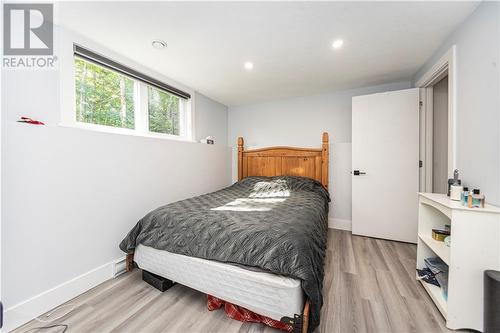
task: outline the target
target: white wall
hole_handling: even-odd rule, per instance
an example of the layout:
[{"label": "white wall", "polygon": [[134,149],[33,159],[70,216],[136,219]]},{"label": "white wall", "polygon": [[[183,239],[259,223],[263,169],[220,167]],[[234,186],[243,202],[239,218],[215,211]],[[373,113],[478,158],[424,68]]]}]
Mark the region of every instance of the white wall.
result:
[{"label": "white wall", "polygon": [[456,136],[457,166],[461,174],[462,182],[470,187],[479,188],[486,196],[487,201],[494,204],[500,205],[500,75],[499,71],[500,61],[500,2],[482,2],[474,13],[446,40],[440,48],[415,76],[415,82],[448,50],[456,44],[456,83],[457,87],[456,106]]},{"label": "white wall", "polygon": [[196,93],[196,108],[198,111],[195,116],[194,123],[195,121],[195,135],[198,141],[210,135],[214,137],[215,143],[217,145],[227,146],[227,132],[228,126],[227,119],[228,107],[217,102],[199,93]]},{"label": "white wall", "polygon": [[352,96],[410,88],[411,82],[398,82],[396,83],[335,92],[317,95],[270,102],[248,106],[230,107],[228,114],[228,143],[233,149],[232,169],[233,181],[237,178],[236,159],[235,153],[237,137],[242,136],[245,141],[245,148],[251,148],[275,145],[280,145],[304,147],[320,147],[322,132],[327,131],[330,137],[330,182],[329,186],[332,196],[331,217],[335,218],[341,227],[350,227],[351,211],[351,115]]},{"label": "white wall", "polygon": [[[59,284],[75,285],[71,280],[122,257],[118,244],[135,223],[150,210],[167,203],[222,188],[230,183],[228,162],[230,151],[226,144],[227,107],[195,93],[195,117],[201,137],[212,133],[218,140],[217,145],[211,146],[198,143],[99,132],[59,126],[61,111],[61,95],[67,91],[57,70],[27,70],[7,71],[2,72],[2,228],[2,300],[7,310],[7,328],[40,314],[44,307],[56,305],[53,295],[60,301],[72,294],[67,285],[64,293],[57,291]],[[45,121],[47,126],[34,126],[15,122],[22,115]]]}]

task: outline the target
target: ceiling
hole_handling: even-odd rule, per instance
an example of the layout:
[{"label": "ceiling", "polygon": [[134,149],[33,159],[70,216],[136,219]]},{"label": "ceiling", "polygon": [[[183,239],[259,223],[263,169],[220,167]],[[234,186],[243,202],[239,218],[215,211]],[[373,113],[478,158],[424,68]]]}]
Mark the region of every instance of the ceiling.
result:
[{"label": "ceiling", "polygon": [[[296,96],[302,96],[340,89],[344,89],[410,79],[446,38],[477,7],[477,2],[62,2],[59,7],[59,23],[88,38],[228,106],[247,104]],[[169,44],[163,51],[151,47],[152,39],[163,39]],[[344,46],[336,51],[332,47],[332,42],[338,38],[344,39]],[[254,63],[254,69],[248,72],[242,65],[248,60]]]}]

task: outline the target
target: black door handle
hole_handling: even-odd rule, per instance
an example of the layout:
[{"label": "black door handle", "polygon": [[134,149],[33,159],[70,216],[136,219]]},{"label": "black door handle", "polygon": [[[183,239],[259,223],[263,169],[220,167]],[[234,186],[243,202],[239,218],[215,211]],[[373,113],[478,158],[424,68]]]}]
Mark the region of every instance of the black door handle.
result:
[{"label": "black door handle", "polygon": [[364,175],[367,173],[363,172],[362,172],[358,170],[354,170],[353,173],[354,176]]}]

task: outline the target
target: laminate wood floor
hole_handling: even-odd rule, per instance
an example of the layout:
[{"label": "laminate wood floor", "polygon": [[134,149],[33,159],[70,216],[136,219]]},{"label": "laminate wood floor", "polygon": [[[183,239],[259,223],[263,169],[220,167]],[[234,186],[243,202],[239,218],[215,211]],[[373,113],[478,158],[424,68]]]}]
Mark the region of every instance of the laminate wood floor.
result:
[{"label": "laminate wood floor", "polygon": [[[421,285],[415,279],[416,245],[357,236],[352,236],[350,232],[330,229],[324,281],[324,302],[320,327],[315,332],[334,332],[447,332],[442,317]],[[68,324],[67,332],[200,332],[275,333],[280,331],[266,327],[262,324],[244,323],[228,318],[222,309],[210,313],[206,307],[206,295],[181,285],[176,285],[163,294],[142,281],[140,271],[136,269],[115,279],[110,280],[71,300],[48,317],[44,315],[38,318],[50,321],[42,323],[34,320],[15,330],[14,333],[37,332],[62,332],[62,327],[40,330],[33,328],[58,324]],[[49,319],[62,316],[56,320]]]}]

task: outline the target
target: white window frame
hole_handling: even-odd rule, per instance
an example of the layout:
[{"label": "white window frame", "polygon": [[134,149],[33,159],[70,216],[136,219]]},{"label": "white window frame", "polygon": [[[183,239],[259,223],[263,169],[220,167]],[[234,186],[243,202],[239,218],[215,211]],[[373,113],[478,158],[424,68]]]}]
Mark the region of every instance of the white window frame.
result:
[{"label": "white window frame", "polygon": [[[180,128],[179,135],[168,134],[164,133],[153,132],[149,130],[149,110],[148,106],[149,102],[148,97],[148,89],[149,85],[138,81],[136,81],[136,91],[138,91],[139,99],[139,107],[135,107],[136,113],[136,118],[139,108],[140,127],[138,127],[136,122],[136,129],[143,133],[147,133],[149,135],[164,137],[169,138],[187,138],[190,131],[188,131],[189,125],[187,121],[186,112],[188,109],[186,104],[190,104],[188,100],[180,98],[179,109],[180,118],[179,120]],[[151,87],[151,88],[159,90],[168,94],[170,93],[156,87]]]},{"label": "white window frame", "polygon": [[[107,50],[84,38],[69,32],[62,32],[61,35],[59,70],[60,68],[60,84],[61,118],[58,126],[77,128],[102,132],[134,136],[138,136],[171,140],[180,141],[195,142],[194,137],[194,123],[193,119],[194,91],[157,74],[111,51]],[[87,45],[90,49],[105,55],[114,60],[161,81],[187,92],[191,95],[191,99],[187,99],[180,98],[182,107],[180,111],[181,115],[180,123],[181,127],[180,135],[151,132],[149,130],[148,97],[147,89],[148,85],[134,78],[134,91],[135,95],[134,100],[134,129],[123,128],[89,123],[80,122],[76,120],[75,66],[74,61],[73,44]]]}]

